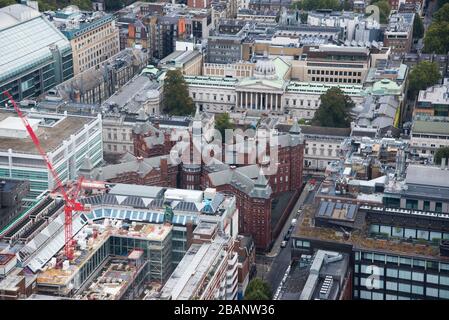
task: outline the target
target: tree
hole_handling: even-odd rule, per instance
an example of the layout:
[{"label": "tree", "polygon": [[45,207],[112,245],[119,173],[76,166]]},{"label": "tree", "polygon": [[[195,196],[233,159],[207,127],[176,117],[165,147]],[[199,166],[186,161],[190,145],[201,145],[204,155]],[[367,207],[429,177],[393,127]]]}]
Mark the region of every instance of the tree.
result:
[{"label": "tree", "polygon": [[340,88],[336,87],[328,89],[326,93],[322,94],[320,97],[321,102],[320,106],[316,112],[312,122],[315,125],[326,127],[342,127],[346,128],[349,127],[352,119],[351,115],[351,111],[355,106],[355,105],[351,98],[343,93]]},{"label": "tree", "polygon": [[221,137],[223,142],[225,138],[225,130],[228,129],[233,129],[235,128],[235,124],[232,122],[228,113],[222,113],[215,117],[215,129],[220,131]]},{"label": "tree", "polygon": [[415,39],[419,39],[423,37],[424,35],[424,26],[421,18],[419,14],[415,14],[413,26],[413,38]]},{"label": "tree", "polygon": [[271,298],[271,292],[270,285],[265,281],[259,278],[254,278],[256,279],[251,280],[247,287],[247,288],[245,292],[245,300],[270,300]]},{"label": "tree", "polygon": [[171,115],[192,115],[194,112],[194,103],[191,97],[189,96],[188,87],[180,70],[178,68],[174,70],[168,70],[165,77],[164,84],[164,112],[165,112]]},{"label": "tree", "polygon": [[0,8],[4,7],[17,3],[15,0],[0,0]]},{"label": "tree", "polygon": [[296,7],[297,9],[301,9],[307,11],[321,9],[342,10],[344,5],[341,4],[339,0],[303,0],[299,2],[297,2]]},{"label": "tree", "polygon": [[412,99],[416,98],[420,90],[423,90],[431,86],[437,84],[441,76],[437,62],[422,61],[412,68],[409,77],[408,98]]},{"label": "tree", "polygon": [[435,156],[434,162],[438,165],[441,164],[441,159],[446,159],[446,162],[444,163],[448,164],[449,160],[449,147],[441,147],[436,151]]},{"label": "tree", "polygon": [[387,0],[378,0],[373,2],[372,1],[372,5],[376,5],[379,9],[380,23],[384,24],[388,22],[388,20],[390,13],[391,9],[390,5]]},{"label": "tree", "polygon": [[424,41],[424,47],[423,51],[429,53],[446,54],[449,50],[449,2],[443,6],[434,14],[432,23],[427,30],[425,34]]}]

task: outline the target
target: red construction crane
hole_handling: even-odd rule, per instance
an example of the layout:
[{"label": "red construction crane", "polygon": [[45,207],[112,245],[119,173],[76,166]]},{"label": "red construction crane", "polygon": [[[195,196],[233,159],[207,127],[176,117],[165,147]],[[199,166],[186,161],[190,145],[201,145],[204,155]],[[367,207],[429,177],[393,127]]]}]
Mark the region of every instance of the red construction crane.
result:
[{"label": "red construction crane", "polygon": [[16,112],[22,121],[29,135],[41,156],[44,160],[56,183],[56,188],[53,190],[61,193],[65,202],[64,206],[65,220],[64,226],[65,236],[65,254],[67,259],[72,260],[73,258],[72,235],[72,218],[73,212],[82,211],[90,211],[88,207],[77,201],[80,192],[83,185],[84,178],[82,176],[78,179],[78,183],[74,192],[69,194],[66,190],[58,175],[41,144],[37,136],[30,125],[26,117],[22,112],[8,91],[3,92],[12,104]]}]

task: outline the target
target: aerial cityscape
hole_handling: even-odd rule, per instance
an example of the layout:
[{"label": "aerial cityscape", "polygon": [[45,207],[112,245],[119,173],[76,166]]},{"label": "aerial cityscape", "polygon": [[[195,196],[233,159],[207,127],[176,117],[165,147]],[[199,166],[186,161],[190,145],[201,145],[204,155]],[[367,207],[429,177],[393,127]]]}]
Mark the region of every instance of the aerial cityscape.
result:
[{"label": "aerial cityscape", "polygon": [[[273,302],[281,300],[449,300],[449,0],[91,0],[0,0],[0,300],[256,300]],[[272,309],[249,311],[272,313]]]}]

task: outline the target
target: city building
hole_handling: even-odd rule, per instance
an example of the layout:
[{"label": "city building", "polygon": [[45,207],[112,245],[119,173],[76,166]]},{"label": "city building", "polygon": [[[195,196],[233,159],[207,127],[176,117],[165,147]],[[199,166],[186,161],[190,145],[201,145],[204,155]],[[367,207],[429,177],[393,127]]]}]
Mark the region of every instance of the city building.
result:
[{"label": "city building", "polygon": [[[28,98],[37,96],[59,84],[73,77],[73,70],[72,51],[70,43],[60,31],[37,10],[22,4],[14,4],[0,9],[0,41],[2,45],[0,51],[0,91],[9,90],[10,94],[18,101]],[[0,105],[4,106],[7,99],[3,94],[0,98]]]},{"label": "city building", "polygon": [[234,241],[233,237],[218,235],[217,225],[209,223],[202,223],[197,226],[193,232],[193,242],[184,257],[178,265],[169,279],[162,289],[160,299],[187,300],[236,300],[238,291],[238,253],[233,250]]},{"label": "city building", "polygon": [[[201,181],[203,188],[213,187],[220,191],[236,196],[239,210],[239,229],[241,233],[251,235],[258,250],[268,251],[279,234],[293,205],[302,189],[302,179],[304,148],[300,127],[294,124],[287,133],[274,133],[272,129],[270,134],[274,134],[277,145],[277,163],[275,171],[269,173],[267,168],[265,174],[263,165],[253,164],[238,167],[217,162],[207,165],[203,170]],[[225,149],[226,157],[233,159],[243,157],[245,161],[254,156],[258,152],[253,144],[245,142],[232,148],[235,150]],[[232,151],[238,153],[233,155]]]},{"label": "city building", "polygon": [[0,182],[0,231],[12,221],[15,220],[22,211],[24,209],[22,201],[28,194],[30,187],[30,182],[25,180],[15,180],[5,179]]},{"label": "city building", "polygon": [[[220,75],[210,76],[184,76],[189,88],[189,93],[195,103],[201,110],[214,113],[238,111],[243,112],[251,112],[259,114],[283,115],[288,113],[297,118],[312,119],[320,104],[320,96],[332,87],[338,87],[356,102],[363,102],[362,87],[354,78],[354,83],[348,83],[348,71],[345,77],[343,72],[339,82],[318,83],[318,79],[304,79],[300,81],[290,80],[295,69],[289,63],[278,57],[272,60],[262,58],[257,61],[250,77],[241,77],[251,72],[242,70],[247,65],[236,66],[234,70],[228,70],[231,68],[223,68],[218,64],[213,66],[206,64],[204,69]],[[238,77],[227,77],[227,73],[232,74],[236,73]],[[333,74],[335,68],[329,66]],[[328,79],[336,77],[327,75]],[[246,68],[253,68],[249,64]],[[344,84],[342,78],[346,81]]]},{"label": "city building", "polygon": [[74,6],[69,6],[64,9],[55,12],[51,18],[53,22],[69,40],[72,48],[73,64],[74,76],[90,68],[96,67],[116,54],[120,51],[119,40],[119,31],[115,24],[115,17],[111,14],[107,14],[101,11],[89,12],[83,12]]},{"label": "city building", "polygon": [[[303,172],[316,174],[324,171],[331,162],[336,161],[340,159],[340,148],[341,144],[346,138],[350,136],[351,132],[351,128],[335,128],[329,127],[309,126],[300,126],[302,134],[304,138],[304,161]],[[288,131],[291,126],[289,125],[284,125],[280,124],[275,127],[281,131]]]},{"label": "city building", "polygon": [[370,49],[362,47],[350,47],[331,45],[318,45],[320,46],[309,47],[305,48],[301,59],[292,64],[292,77],[299,79],[300,81],[311,82],[329,83],[352,84],[363,84],[370,67]]},{"label": "city building", "polygon": [[352,272],[349,254],[332,251],[327,251],[318,249],[311,255],[302,255],[300,260],[293,263],[290,269],[283,288],[275,295],[275,300],[347,300],[351,298],[352,294]]},{"label": "city building", "polygon": [[203,57],[199,51],[195,50],[191,50],[181,51],[177,50],[161,60],[158,65],[158,69],[165,70],[172,68],[180,69],[183,75],[196,76],[202,75],[202,71]]},{"label": "city building", "polygon": [[[40,140],[41,145],[63,182],[75,179],[80,168],[86,157],[90,159],[93,166],[100,164],[103,158],[101,114],[96,117],[78,116],[63,114],[57,114],[33,112],[27,112],[27,119]],[[53,177],[49,172],[47,166],[16,113],[6,110],[0,110],[0,160],[0,178],[25,179],[30,180],[30,191],[27,198],[33,199],[45,191],[57,187]]]},{"label": "city building", "polygon": [[[74,253],[75,258],[70,261],[64,259],[62,250],[64,246],[64,214],[61,206],[54,219],[29,242],[19,250],[17,257],[22,265],[27,267],[37,278],[37,294],[55,295],[80,299],[132,299],[143,294],[145,283],[153,283],[160,286],[165,284],[178,264],[183,265],[192,256],[186,253],[200,243],[208,243],[217,236],[217,241],[212,241],[212,252],[218,245],[228,253],[228,258],[224,259],[225,264],[224,275],[233,273],[232,277],[227,278],[228,298],[236,298],[238,290],[238,250],[234,248],[238,231],[238,211],[235,205],[235,198],[221,194],[212,189],[198,191],[120,184],[114,184],[108,192],[89,196],[81,199],[84,204],[89,204],[91,211],[75,215],[73,221],[73,234],[77,244]],[[224,256],[215,256],[220,262]]]},{"label": "city building", "polygon": [[[353,139],[351,148],[342,147],[346,155],[337,167],[329,168],[328,175],[316,195],[314,205],[304,208],[303,217],[293,235],[292,257],[300,262],[320,250],[343,252],[350,256],[350,267],[353,271],[352,299],[385,300],[443,299],[449,298],[446,281],[449,269],[447,251],[447,230],[448,206],[447,195],[449,191],[447,182],[449,172],[444,165],[440,167],[426,166],[411,163],[411,159],[407,159],[407,145],[402,142],[384,138],[378,146],[366,138],[362,138],[355,146]],[[379,159],[381,166],[375,165],[374,159]]]},{"label": "city building", "polygon": [[94,106],[103,102],[138,74],[147,66],[148,58],[147,53],[139,49],[125,49],[109,59],[101,63],[99,67],[95,68],[91,68],[60,84],[45,93],[40,105],[46,109],[51,109],[55,111],[60,111],[68,104],[78,106],[78,113],[85,113],[92,114],[91,110]]},{"label": "city building", "polygon": [[217,35],[210,35],[208,38],[206,61],[207,63],[222,64],[229,64],[241,61],[243,58],[243,43],[246,37],[246,35],[241,32],[234,35],[225,34]]},{"label": "city building", "polygon": [[324,26],[341,28],[343,34],[342,39],[350,42],[354,41],[363,43],[373,41],[380,41],[380,26],[378,22],[371,18],[366,18],[363,11],[363,14],[347,11],[339,12],[335,12],[328,10],[318,10],[314,11],[308,12],[307,19],[307,24],[311,26]]},{"label": "city building", "polygon": [[411,152],[416,155],[432,161],[437,149],[445,147],[449,147],[449,118],[445,117],[437,117],[415,116],[413,120],[412,127],[410,133],[410,144]]},{"label": "city building", "polygon": [[406,53],[410,52],[412,46],[413,40],[413,21],[416,13],[394,13],[390,15],[388,25],[384,33],[384,45],[391,48],[392,53]]},{"label": "city building", "polygon": [[449,117],[449,78],[445,78],[442,85],[440,84],[432,86],[424,90],[420,90],[414,110],[414,115],[422,115],[444,117]]},{"label": "city building", "polygon": [[129,114],[140,114],[141,110],[149,115],[159,115],[162,102],[162,86],[155,78],[154,74],[141,72],[143,73],[136,76],[123,85],[119,90],[115,92],[101,104],[103,109],[112,109],[116,108],[121,112]]},{"label": "city building", "polygon": [[120,159],[120,163],[107,165],[94,170],[84,175],[91,179],[115,183],[121,183],[139,185],[158,186],[176,188],[178,184],[178,175],[179,171],[178,164],[172,163],[169,156],[160,156],[148,158],[137,157],[127,153]]}]

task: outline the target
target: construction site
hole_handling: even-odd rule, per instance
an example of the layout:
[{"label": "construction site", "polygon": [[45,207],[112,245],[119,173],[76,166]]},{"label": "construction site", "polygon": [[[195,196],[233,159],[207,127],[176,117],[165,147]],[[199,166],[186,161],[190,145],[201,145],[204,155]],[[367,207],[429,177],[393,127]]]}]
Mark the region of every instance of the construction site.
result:
[{"label": "construction site", "polygon": [[74,252],[74,259],[71,261],[64,259],[64,254],[62,250],[46,264],[39,273],[37,279],[38,293],[85,299],[95,299],[103,295],[109,299],[120,299],[131,286],[138,285],[130,295],[138,294],[140,285],[147,281],[164,282],[172,271],[171,250],[171,233],[172,227],[168,225],[140,224],[133,223],[132,225],[123,224],[119,221],[111,223],[108,219],[102,224],[94,224],[86,225],[75,237],[77,243]]}]

